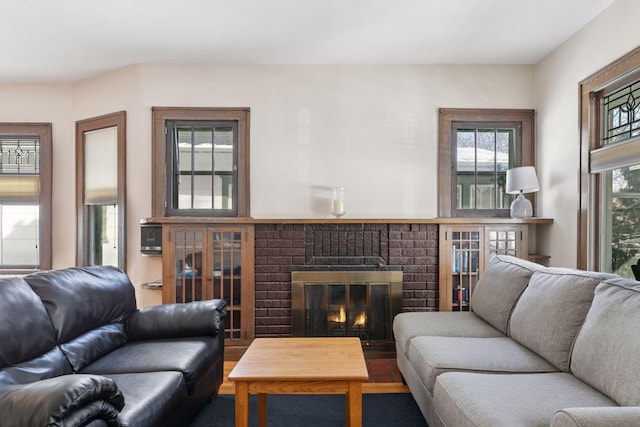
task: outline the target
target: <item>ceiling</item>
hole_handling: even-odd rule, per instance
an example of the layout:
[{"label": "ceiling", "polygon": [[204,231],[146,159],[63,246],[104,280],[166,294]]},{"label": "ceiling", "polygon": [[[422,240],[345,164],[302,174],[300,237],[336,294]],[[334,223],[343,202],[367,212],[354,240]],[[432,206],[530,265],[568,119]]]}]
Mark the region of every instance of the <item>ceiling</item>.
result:
[{"label": "ceiling", "polygon": [[135,63],[320,64],[536,64],[615,0],[62,0],[3,1],[0,23],[0,82],[72,82]]}]

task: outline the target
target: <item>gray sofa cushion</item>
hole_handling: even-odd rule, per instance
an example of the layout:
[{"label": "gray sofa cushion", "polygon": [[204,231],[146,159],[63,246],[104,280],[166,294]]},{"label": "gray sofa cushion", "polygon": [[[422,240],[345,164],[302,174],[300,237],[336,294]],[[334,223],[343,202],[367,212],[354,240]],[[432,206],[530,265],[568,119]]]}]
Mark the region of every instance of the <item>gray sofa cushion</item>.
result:
[{"label": "gray sofa cushion", "polygon": [[571,364],[571,371],[574,375],[610,397],[623,406],[640,406],[640,388],[637,384],[640,380],[640,334],[636,328],[640,323],[640,289],[637,282],[624,279],[615,279],[599,285],[596,289],[594,300],[583,327],[576,339]]},{"label": "gray sofa cushion", "polygon": [[481,275],[479,280],[474,289],[471,299],[471,307],[475,313],[504,334],[508,332],[507,328],[514,305],[528,284],[532,273],[544,268],[538,264],[510,256],[498,255],[493,258],[488,266]]},{"label": "gray sofa cushion", "polygon": [[408,312],[398,314],[395,318],[393,324],[393,330],[398,350],[407,355],[410,340],[415,337],[420,336],[445,336],[468,337],[500,337],[505,336],[472,312]]},{"label": "gray sofa cushion", "polygon": [[595,288],[601,281],[617,276],[610,274],[568,269],[548,268],[543,271],[534,272],[527,287],[513,311],[510,324],[510,336],[546,359],[562,371],[568,371],[570,354],[575,338],[583,323],[592,301]]},{"label": "gray sofa cushion", "polygon": [[468,427],[479,427],[548,426],[555,412],[560,409],[574,407],[594,407],[617,406],[615,402],[595,390],[568,373],[516,374],[497,374],[493,375],[449,372],[439,376],[434,387],[434,402],[435,410],[445,426]]},{"label": "gray sofa cushion", "polygon": [[599,427],[612,426],[610,427],[636,426],[640,426],[640,407],[606,407],[602,408],[592,407],[585,407],[581,408],[567,408],[557,411],[554,415],[550,427]]},{"label": "gray sofa cushion", "polygon": [[456,371],[494,373],[526,373],[557,372],[556,368],[541,357],[507,337],[494,338],[425,337],[417,337],[411,340],[407,357],[429,392],[433,394],[433,388],[437,376],[445,372]]}]

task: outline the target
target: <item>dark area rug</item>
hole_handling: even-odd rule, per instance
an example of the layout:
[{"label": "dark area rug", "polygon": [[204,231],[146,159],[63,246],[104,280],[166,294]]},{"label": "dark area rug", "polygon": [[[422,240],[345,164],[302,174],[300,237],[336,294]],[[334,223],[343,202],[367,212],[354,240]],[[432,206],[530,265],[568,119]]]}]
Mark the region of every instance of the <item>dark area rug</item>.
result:
[{"label": "dark area rug", "polygon": [[[345,395],[268,395],[267,422],[268,427],[336,427],[345,426]],[[395,394],[363,394],[363,427],[427,427],[426,422],[411,394],[407,393]],[[219,395],[215,400],[204,408],[190,427],[233,427],[235,423],[235,403],[233,395]],[[257,426],[257,396],[251,396],[250,405],[250,426]]]}]

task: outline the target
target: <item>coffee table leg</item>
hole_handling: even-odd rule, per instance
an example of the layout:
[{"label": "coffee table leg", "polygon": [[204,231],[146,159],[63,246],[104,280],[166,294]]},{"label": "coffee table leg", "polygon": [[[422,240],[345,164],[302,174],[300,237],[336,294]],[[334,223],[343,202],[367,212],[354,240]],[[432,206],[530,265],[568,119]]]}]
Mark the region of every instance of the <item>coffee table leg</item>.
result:
[{"label": "coffee table leg", "polygon": [[236,427],[247,427],[249,423],[249,400],[248,383],[240,381],[235,383],[235,409]]},{"label": "coffee table leg", "polygon": [[258,427],[267,427],[267,394],[263,393],[258,393]]},{"label": "coffee table leg", "polygon": [[353,381],[349,383],[349,390],[346,394],[346,423],[347,427],[362,427],[362,386],[361,382]]}]

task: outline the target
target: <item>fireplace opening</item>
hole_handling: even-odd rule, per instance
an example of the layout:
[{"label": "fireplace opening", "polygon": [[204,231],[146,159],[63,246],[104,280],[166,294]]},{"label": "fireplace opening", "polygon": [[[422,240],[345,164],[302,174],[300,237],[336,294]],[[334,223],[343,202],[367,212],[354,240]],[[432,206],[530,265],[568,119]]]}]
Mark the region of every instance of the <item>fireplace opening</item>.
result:
[{"label": "fireplace opening", "polygon": [[292,272],[292,324],[294,336],[321,337],[359,337],[365,347],[382,348],[393,346],[392,323],[393,317],[402,310],[402,271],[360,271],[354,272],[324,271],[322,272]]}]

